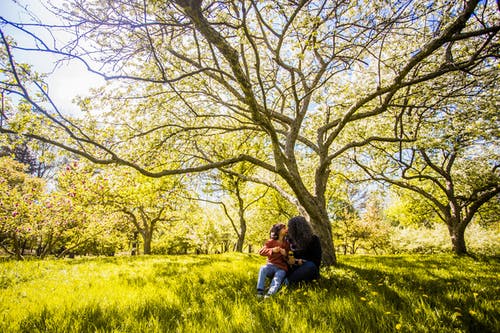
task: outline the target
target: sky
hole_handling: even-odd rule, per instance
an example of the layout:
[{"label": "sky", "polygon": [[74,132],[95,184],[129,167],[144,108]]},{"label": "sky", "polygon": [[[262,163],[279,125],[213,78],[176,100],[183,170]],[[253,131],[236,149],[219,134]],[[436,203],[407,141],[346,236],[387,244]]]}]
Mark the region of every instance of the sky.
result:
[{"label": "sky", "polygon": [[[59,67],[51,74],[47,80],[49,90],[49,94],[60,110],[68,112],[76,111],[79,108],[71,101],[78,95],[85,95],[90,88],[99,86],[104,84],[104,80],[100,77],[87,71],[85,67],[80,63],[73,61]],[[0,16],[13,21],[24,21],[28,19],[22,8],[25,7],[36,13],[43,21],[54,20],[41,4],[45,0],[0,0]],[[47,54],[41,53],[28,52],[14,54],[18,62],[25,62],[31,64],[36,71],[45,73],[53,70],[55,58]],[[18,43],[30,43],[28,39],[13,28],[2,26],[3,31],[15,38]]]}]

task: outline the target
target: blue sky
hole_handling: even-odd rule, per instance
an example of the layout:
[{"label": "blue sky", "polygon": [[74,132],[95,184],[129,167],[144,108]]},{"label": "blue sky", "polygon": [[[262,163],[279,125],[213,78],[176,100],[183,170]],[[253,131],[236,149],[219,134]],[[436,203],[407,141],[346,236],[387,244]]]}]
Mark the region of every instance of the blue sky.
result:
[{"label": "blue sky", "polygon": [[[84,95],[90,88],[99,86],[103,84],[104,80],[94,74],[89,73],[82,64],[75,61],[73,61],[55,69],[55,70],[49,77],[47,81],[49,88],[49,94],[61,111],[74,111],[78,108],[71,102],[73,98],[78,95]],[[23,11],[23,7],[27,8],[38,15],[44,23],[53,22],[54,18],[45,10],[42,4],[45,0],[22,0],[18,1],[10,0],[0,0],[0,16],[16,22],[29,20],[29,17]],[[32,65],[36,71],[45,73],[51,71],[54,67],[54,61],[57,59],[48,54],[39,52],[17,52],[15,55],[16,61],[28,63]],[[7,34],[15,38],[19,45],[28,45],[32,42],[26,35],[21,33],[12,27],[2,26],[2,30]]]}]

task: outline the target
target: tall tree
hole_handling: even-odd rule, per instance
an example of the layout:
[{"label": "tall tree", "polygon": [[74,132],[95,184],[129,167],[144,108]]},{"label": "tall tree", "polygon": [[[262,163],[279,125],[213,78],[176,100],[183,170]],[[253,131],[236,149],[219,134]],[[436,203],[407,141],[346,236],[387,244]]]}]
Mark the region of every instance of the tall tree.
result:
[{"label": "tall tree", "polygon": [[[437,81],[445,74],[456,71],[474,73],[477,66],[497,54],[498,8],[492,1],[435,1],[429,4],[419,1],[400,1],[390,6],[386,1],[355,2],[345,1],[211,1],[191,0],[155,1],[68,1],[50,8],[66,23],[58,25],[37,24],[36,28],[45,27],[54,37],[59,29],[65,31],[64,42],[47,39],[32,26],[2,19],[1,42],[2,91],[20,96],[31,107],[19,112],[21,116],[2,125],[1,132],[22,135],[51,143],[102,164],[116,163],[134,167],[145,175],[155,177],[227,167],[241,161],[253,163],[265,171],[261,179],[273,187],[271,174],[279,176],[288,185],[281,193],[295,196],[301,212],[307,216],[321,239],[324,252],[324,264],[333,264],[336,260],[325,195],[333,162],[346,151],[375,142],[405,140],[373,125],[392,116],[388,111],[401,105],[408,90],[424,82]],[[139,127],[120,124],[102,133],[102,124],[94,131],[66,115],[53,104],[37,75],[16,62],[15,51],[28,49],[59,54],[66,59],[79,59],[92,71],[108,79],[121,80],[125,85],[124,110],[143,108],[145,122]],[[235,151],[221,160],[213,156],[213,138],[235,132],[261,139],[265,154],[256,156]],[[158,136],[156,149],[130,151],[129,144],[154,133]],[[6,27],[34,38],[34,46],[17,46],[6,33]],[[175,169],[163,169],[170,149],[186,151]],[[33,120],[25,120],[33,110],[37,117]],[[147,105],[135,102],[141,97],[148,100]],[[38,97],[31,89],[38,88]],[[359,132],[362,123],[366,130]]]},{"label": "tall tree", "polygon": [[402,135],[409,131],[417,139],[413,142],[390,146],[374,143],[367,152],[370,157],[364,154],[353,155],[353,160],[374,179],[388,183],[416,193],[430,204],[441,220],[447,225],[453,251],[458,254],[466,254],[465,231],[481,207],[500,194],[500,125],[497,102],[491,97],[500,94],[497,83],[500,78],[500,72],[490,64],[481,69],[482,83],[477,83],[477,78],[467,73],[459,73],[450,76],[442,83],[448,89],[440,89],[435,86],[422,88],[436,91],[431,98],[428,93],[409,95],[405,111],[400,113],[401,121],[397,131]]}]

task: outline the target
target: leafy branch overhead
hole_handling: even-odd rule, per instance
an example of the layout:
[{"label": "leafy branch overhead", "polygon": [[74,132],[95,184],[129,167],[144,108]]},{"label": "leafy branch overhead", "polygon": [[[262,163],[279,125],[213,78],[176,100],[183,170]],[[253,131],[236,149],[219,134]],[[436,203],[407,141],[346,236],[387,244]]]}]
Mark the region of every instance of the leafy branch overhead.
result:
[{"label": "leafy branch overhead", "polygon": [[[444,96],[447,86],[442,83],[464,76],[462,91],[466,93],[498,77],[498,7],[491,1],[436,1],[429,5],[416,1],[402,1],[389,6],[386,1],[371,1],[360,6],[356,2],[336,1],[228,1],[222,2],[178,0],[170,1],[69,1],[45,5],[59,21],[54,25],[42,21],[16,22],[1,18],[2,56],[2,91],[30,106],[10,117],[0,129],[1,133],[22,135],[55,145],[100,164],[119,164],[131,167],[150,177],[207,171],[214,168],[231,169],[240,162],[252,163],[262,171],[255,176],[261,183],[272,182],[286,195],[295,197],[300,211],[307,215],[322,238],[327,264],[335,261],[326,197],[331,174],[344,172],[338,164],[350,153],[377,144],[410,144],[419,140],[422,134],[407,110],[433,107],[423,94]],[[76,61],[84,64],[89,71],[108,80],[108,85],[78,99],[81,112],[70,114],[53,103],[42,80],[17,61],[16,54],[21,51],[57,55],[59,62]],[[10,31],[27,36],[31,43],[15,43],[9,35]]]}]

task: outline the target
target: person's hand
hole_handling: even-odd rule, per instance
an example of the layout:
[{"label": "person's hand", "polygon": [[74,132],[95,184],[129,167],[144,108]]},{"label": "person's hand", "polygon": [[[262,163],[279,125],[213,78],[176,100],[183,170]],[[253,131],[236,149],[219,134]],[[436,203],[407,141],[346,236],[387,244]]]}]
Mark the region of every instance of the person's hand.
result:
[{"label": "person's hand", "polygon": [[286,250],[282,248],[280,248],[280,251],[281,255],[286,256],[287,254]]},{"label": "person's hand", "polygon": [[281,252],[281,248],[279,247],[274,247],[272,250],[273,253],[276,253]]}]

